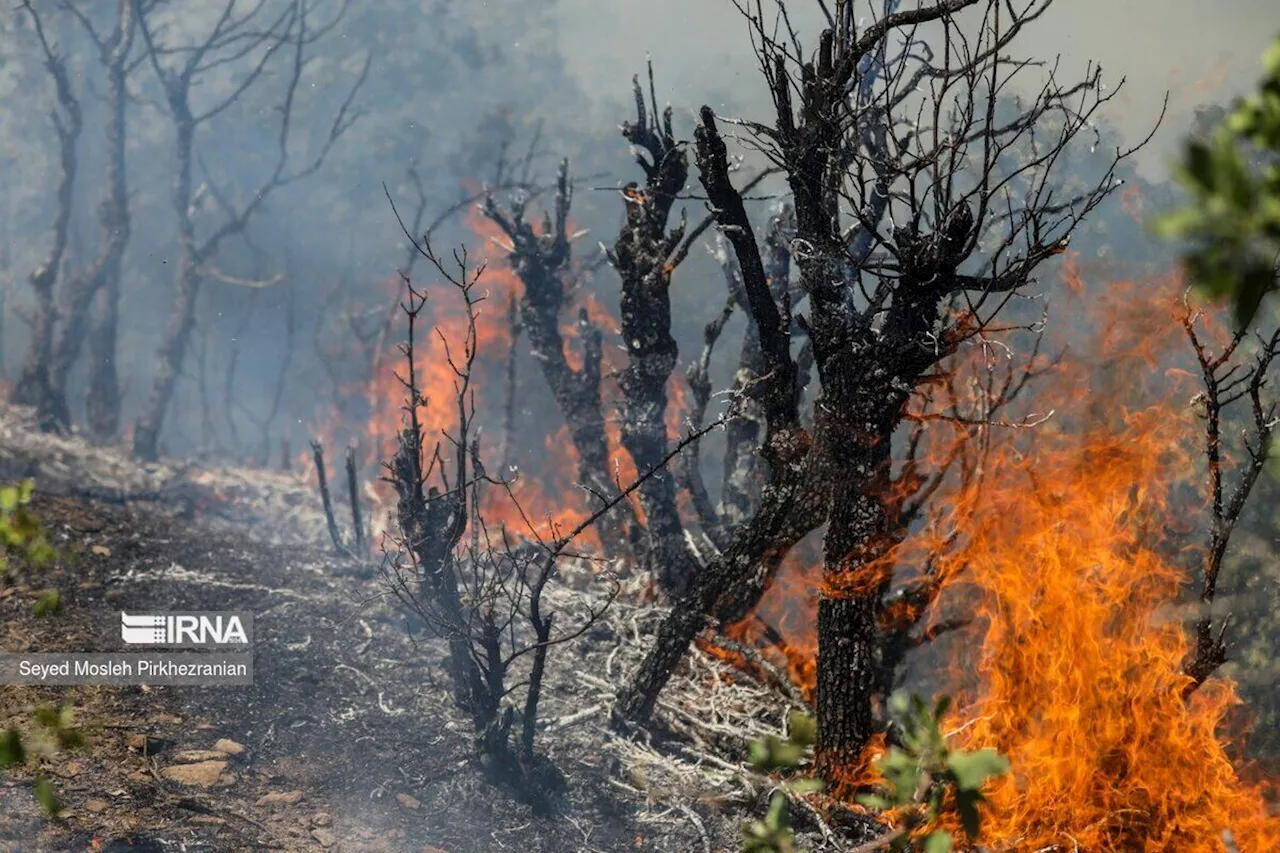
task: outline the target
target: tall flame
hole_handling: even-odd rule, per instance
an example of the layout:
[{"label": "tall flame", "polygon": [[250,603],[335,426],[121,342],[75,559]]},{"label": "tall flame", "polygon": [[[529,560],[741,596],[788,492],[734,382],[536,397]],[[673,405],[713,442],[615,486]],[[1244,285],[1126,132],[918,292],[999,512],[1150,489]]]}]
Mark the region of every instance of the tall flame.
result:
[{"label": "tall flame", "polygon": [[[1184,603],[1204,556],[1188,517],[1204,518],[1201,482],[1203,428],[1189,400],[1196,390],[1190,371],[1151,368],[1172,361],[1184,343],[1179,317],[1182,284],[1171,276],[1163,281],[1114,284],[1090,301],[1101,308],[1092,360],[1074,356],[1034,395],[1039,405],[1056,405],[1059,414],[1027,436],[993,443],[982,465],[987,473],[947,497],[930,525],[895,555],[899,562],[931,557],[947,603],[931,618],[972,617],[980,644],[961,645],[951,681],[963,694],[951,723],[962,746],[996,748],[1010,758],[1014,772],[995,785],[985,843],[995,850],[1096,851],[1225,851],[1224,831],[1247,853],[1280,849],[1280,820],[1269,816],[1265,788],[1243,781],[1224,744],[1227,717],[1240,704],[1230,681],[1213,678],[1186,699],[1189,613]],[[1221,336],[1226,330],[1211,323],[1205,334]]]},{"label": "tall flame", "polygon": [[[1199,376],[1175,365],[1190,354],[1179,319],[1184,285],[1176,276],[1090,288],[1073,257],[1064,270],[1091,334],[1072,334],[1068,356],[1029,390],[1032,410],[1055,414],[1033,429],[985,428],[976,435],[947,422],[930,422],[922,448],[935,466],[952,457],[960,441],[983,445],[968,479],[952,478],[936,495],[930,517],[886,559],[905,585],[929,580],[943,589],[925,624],[970,624],[931,653],[951,655],[940,688],[959,695],[948,725],[958,746],[995,748],[1009,757],[1014,771],[994,786],[982,844],[992,851],[1187,851],[1226,852],[1225,831],[1243,853],[1280,850],[1280,818],[1268,814],[1269,786],[1249,781],[1231,755],[1227,732],[1242,708],[1230,681],[1215,676],[1184,700],[1184,664],[1190,652],[1188,604],[1203,557],[1203,426],[1191,401]],[[728,629],[735,638],[764,648],[812,696],[816,642],[813,590],[819,576],[816,556],[799,553],[777,577],[753,616]],[[1229,330],[1209,317],[1202,335],[1224,341]],[[879,742],[867,748],[867,764],[884,749]],[[851,778],[862,779],[866,768],[849,768]]]}]

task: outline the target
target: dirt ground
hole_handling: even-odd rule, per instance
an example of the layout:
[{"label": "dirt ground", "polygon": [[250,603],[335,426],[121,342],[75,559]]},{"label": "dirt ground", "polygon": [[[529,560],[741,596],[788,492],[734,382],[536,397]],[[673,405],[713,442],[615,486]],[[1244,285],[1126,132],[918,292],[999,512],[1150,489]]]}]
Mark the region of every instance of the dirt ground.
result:
[{"label": "dirt ground", "polygon": [[554,656],[540,747],[567,779],[554,814],[542,816],[486,780],[470,756],[465,722],[448,703],[441,647],[411,635],[384,599],[375,567],[353,565],[315,548],[263,544],[203,525],[179,507],[122,504],[67,497],[39,497],[35,506],[67,557],[39,578],[39,585],[59,587],[66,599],[63,613],[38,620],[32,614],[30,591],[11,587],[0,594],[0,643],[5,651],[93,650],[120,609],[249,610],[255,612],[255,684],[247,688],[152,687],[4,688],[0,694],[0,728],[26,724],[36,703],[70,701],[90,735],[88,747],[45,760],[42,768],[55,781],[64,808],[55,821],[44,818],[33,801],[29,770],[0,777],[0,849],[17,851],[306,851],[448,853],[479,851],[734,851],[743,809],[730,808],[732,763],[704,789],[663,790],[617,750],[600,713],[618,657],[635,658],[634,642],[655,616],[638,609],[625,618],[634,639],[605,626]]}]

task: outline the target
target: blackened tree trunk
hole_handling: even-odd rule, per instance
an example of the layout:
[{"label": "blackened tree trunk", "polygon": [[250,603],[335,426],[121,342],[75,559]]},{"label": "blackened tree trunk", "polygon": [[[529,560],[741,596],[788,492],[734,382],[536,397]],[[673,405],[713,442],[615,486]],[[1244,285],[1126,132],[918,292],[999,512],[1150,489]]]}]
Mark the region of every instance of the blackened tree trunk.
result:
[{"label": "blackened tree trunk", "polygon": [[59,141],[59,181],[56,196],[56,210],[50,249],[45,261],[31,275],[29,281],[37,301],[32,322],[32,341],[13,395],[14,402],[35,407],[42,426],[51,429],[56,426],[50,379],[50,366],[57,318],[56,311],[55,287],[62,265],[69,235],[75,181],[78,163],[76,149],[83,124],[81,107],[72,87],[64,60],[56,54],[46,38],[42,22],[36,10],[27,4],[24,9],[33,17],[37,36],[43,49],[46,66],[55,85],[57,105],[53,118]]},{"label": "blackened tree trunk", "polygon": [[802,479],[785,474],[764,488],[759,509],[749,522],[737,528],[727,548],[709,565],[695,576],[688,594],[675,602],[671,611],[661,624],[653,645],[625,688],[620,692],[613,712],[615,720],[621,727],[646,723],[652,715],[660,694],[695,638],[709,624],[717,603],[726,592],[774,552],[785,553],[809,531],[802,532],[790,522],[797,514],[796,507],[806,496],[797,486]]},{"label": "blackened tree trunk", "polygon": [[[98,212],[100,235],[98,253],[90,266],[70,278],[63,293],[59,332],[49,365],[52,417],[60,428],[67,429],[72,425],[65,384],[86,340],[90,343],[89,427],[95,438],[106,440],[114,437],[119,425],[119,382],[115,366],[115,354],[119,290],[122,261],[131,231],[126,165],[126,122],[128,61],[136,27],[134,0],[118,0],[114,28],[105,39],[90,28],[89,34],[98,47],[108,80],[106,103],[108,118],[105,133],[107,157],[107,182]],[[98,316],[90,330],[89,316],[96,300]]]},{"label": "blackened tree trunk", "polygon": [[688,176],[687,160],[673,133],[671,108],[667,108],[659,121],[656,101],[647,110],[638,79],[634,81],[637,123],[624,123],[622,133],[638,153],[637,161],[647,176],[643,187],[631,184],[624,188],[625,220],[608,258],[621,279],[620,326],[629,361],[618,379],[623,401],[622,442],[639,472],[656,471],[639,488],[638,497],[645,516],[645,560],[653,569],[661,588],[676,598],[686,593],[698,565],[688,545],[676,503],[676,472],[662,465],[668,454],[669,438],[666,425],[667,385],[678,361],[678,347],[671,333],[670,283],[685,230],[684,219],[668,233],[667,224],[672,207]]},{"label": "blackened tree trunk", "polygon": [[883,387],[877,395],[859,374],[841,371],[839,381],[824,385],[817,409],[823,420],[816,428],[826,449],[832,481],[847,484],[830,504],[823,544],[823,577],[818,606],[817,716],[820,740],[817,753],[819,773],[835,782],[842,772],[859,766],[860,754],[875,730],[872,703],[880,683],[878,662],[880,601],[892,576],[884,564],[893,529],[886,502],[892,435],[901,414],[902,397]]},{"label": "blackened tree trunk", "polygon": [[[578,456],[578,480],[603,503],[615,492],[601,397],[602,336],[583,308],[576,321],[583,348],[583,365],[575,370],[569,363],[559,323],[567,299],[562,275],[570,260],[570,245],[567,230],[571,196],[567,160],[561,164],[558,176],[554,218],[546,215],[540,234],[524,217],[523,202],[517,202],[504,212],[493,197],[486,198],[484,213],[504,231],[513,244],[509,262],[525,287],[520,304],[521,324],[539,366],[566,423]],[[627,501],[621,501],[598,519],[598,529],[607,554],[614,556],[624,555],[637,524]]]}]

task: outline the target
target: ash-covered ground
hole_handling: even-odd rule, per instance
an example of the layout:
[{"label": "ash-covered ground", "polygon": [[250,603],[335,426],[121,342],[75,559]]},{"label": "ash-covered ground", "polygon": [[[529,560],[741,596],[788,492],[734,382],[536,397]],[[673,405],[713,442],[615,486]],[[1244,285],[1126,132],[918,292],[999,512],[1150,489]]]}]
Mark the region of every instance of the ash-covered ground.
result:
[{"label": "ash-covered ground", "polygon": [[[771,783],[745,771],[746,741],[780,728],[787,700],[697,652],[663,698],[658,735],[622,740],[606,724],[613,693],[639,659],[662,609],[644,602],[643,580],[627,584],[600,624],[551,655],[538,748],[565,777],[550,814],[538,814],[508,790],[490,783],[472,755],[468,720],[451,704],[442,642],[412,632],[386,590],[377,562],[339,558],[327,545],[318,493],[304,474],[166,464],[138,467],[117,450],[38,433],[24,411],[8,408],[0,418],[0,479],[35,478],[37,510],[63,554],[55,567],[0,593],[4,651],[91,650],[102,635],[102,622],[123,610],[249,610],[255,614],[255,684],[238,688],[135,687],[7,688],[0,694],[0,727],[26,726],[37,703],[70,701],[90,737],[87,748],[46,758],[36,767],[54,779],[64,808],[55,821],[43,817],[31,793],[32,769],[6,774],[0,784],[0,849],[18,851],[411,851],[415,853],[490,851],[736,851],[742,822],[767,802]],[[609,592],[593,570],[569,562],[550,596],[558,612],[586,612]],[[32,613],[31,591],[49,585],[63,591],[64,612],[38,620]]]}]

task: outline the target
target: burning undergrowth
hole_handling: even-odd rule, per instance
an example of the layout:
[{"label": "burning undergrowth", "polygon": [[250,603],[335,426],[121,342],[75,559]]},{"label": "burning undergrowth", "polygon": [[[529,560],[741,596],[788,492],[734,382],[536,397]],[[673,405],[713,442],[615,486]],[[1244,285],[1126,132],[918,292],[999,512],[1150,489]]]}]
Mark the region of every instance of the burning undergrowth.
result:
[{"label": "burning undergrowth", "polygon": [[[918,621],[900,608],[930,608],[921,623],[929,665],[948,658],[942,678],[914,671],[908,680],[961,697],[949,722],[966,748],[995,747],[1011,759],[1015,772],[995,788],[989,838],[995,850],[1222,850],[1225,830],[1247,851],[1280,845],[1280,824],[1267,816],[1266,788],[1242,780],[1239,760],[1225,734],[1240,716],[1239,702],[1229,681],[1195,675],[1187,663],[1206,650],[1188,624],[1202,616],[1191,604],[1206,569],[1205,523],[1183,520],[1212,517],[1204,496],[1205,402],[1196,396],[1202,377],[1187,340],[1190,329],[1203,352],[1253,357],[1252,345],[1188,306],[1177,279],[1089,286],[1070,257],[1065,271],[1078,324],[1055,327],[1036,344],[1013,348],[984,337],[955,358],[911,400],[903,440],[912,460],[899,471],[898,486],[909,497],[941,470],[907,536],[885,556],[881,578],[896,577],[901,590],[882,618]],[[789,552],[752,614],[699,641],[703,651],[772,683],[797,702],[813,702],[816,686],[816,603],[821,563],[813,535]],[[590,512],[575,475],[580,461],[567,426],[548,436],[533,467],[512,463],[511,434],[492,429],[478,438],[482,456],[502,459],[505,472],[520,469],[510,491],[489,490],[482,512],[490,523],[552,539]],[[484,271],[485,303],[477,318],[477,410],[512,415],[513,355],[520,346],[523,281],[513,270],[494,263]],[[469,320],[460,308],[434,296],[430,306],[433,335],[415,354],[425,400],[419,411],[426,435],[445,435],[457,427],[448,351]],[[616,335],[618,325],[590,295],[577,293],[576,320],[559,328],[567,367],[581,372],[596,352],[606,376],[619,369],[600,335]],[[368,387],[371,413],[366,434],[385,447],[400,429],[402,385],[388,357]],[[1034,386],[1017,404],[977,425],[954,418],[959,398],[971,403],[994,399],[993,385],[1019,357],[1030,359],[1021,375]],[[624,485],[637,474],[608,419],[611,478]],[[1225,477],[1249,469],[1248,449],[1223,444],[1220,466]],[[471,226],[483,241],[509,247],[502,227],[477,216]],[[683,406],[678,399],[668,412],[669,433],[675,438]],[[665,717],[678,721],[689,711],[665,702]],[[866,782],[863,768],[850,768],[851,779]],[[878,738],[866,758],[884,748]]]},{"label": "burning undergrowth", "polygon": [[[957,743],[968,748],[994,747],[1010,758],[1014,772],[995,786],[985,843],[993,850],[1224,850],[1232,837],[1240,850],[1272,850],[1280,846],[1280,821],[1269,815],[1270,785],[1258,782],[1232,738],[1247,715],[1229,681],[1196,670],[1225,627],[1209,617],[1212,594],[1236,489],[1268,444],[1274,412],[1262,383],[1250,382],[1269,365],[1268,338],[1240,337],[1187,302],[1183,283],[1171,277],[1158,281],[1114,283],[1089,298],[1083,325],[1056,342],[1063,357],[1044,361],[1023,416],[971,435],[970,460],[938,487],[922,520],[886,558],[882,577],[897,577],[907,602],[911,590],[928,584],[941,590],[924,623],[939,639],[928,661],[944,668],[941,679],[916,672],[912,682],[961,697],[949,720]],[[756,612],[726,631],[786,668],[806,695],[813,696],[818,559],[798,550],[775,579]],[[935,468],[955,465],[958,429],[938,417],[924,454]],[[1210,412],[1197,353],[1219,378],[1219,390],[1244,416],[1240,422]],[[1206,462],[1206,420],[1215,417],[1219,460]],[[1079,298],[1087,290],[1073,262],[1065,271]],[[928,421],[929,398],[915,408],[914,422]],[[992,357],[989,350],[974,348],[980,366]]]}]

